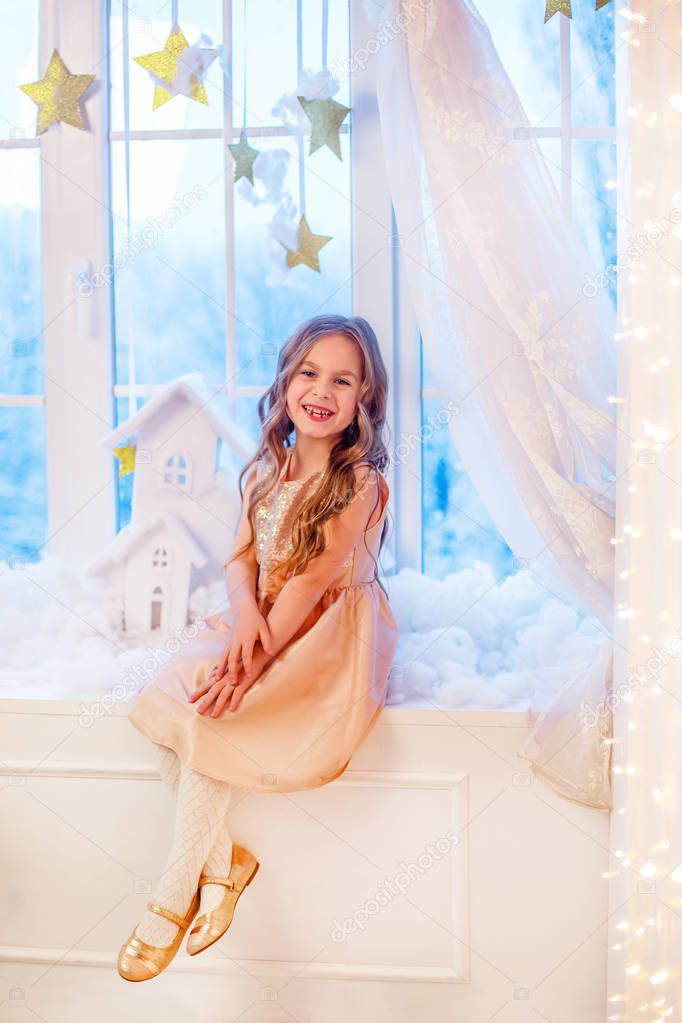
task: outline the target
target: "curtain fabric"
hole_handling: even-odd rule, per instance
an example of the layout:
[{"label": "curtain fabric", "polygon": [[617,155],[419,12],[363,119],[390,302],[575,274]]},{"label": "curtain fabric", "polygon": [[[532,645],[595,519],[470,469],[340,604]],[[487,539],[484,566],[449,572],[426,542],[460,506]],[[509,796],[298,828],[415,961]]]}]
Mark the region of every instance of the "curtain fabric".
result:
[{"label": "curtain fabric", "polygon": [[607,703],[612,683],[613,537],[615,506],[615,414],[609,397],[616,393],[615,316],[605,289],[584,287],[584,280],[597,271],[561,203],[517,94],[502,66],[485,23],[470,0],[389,0],[381,14],[383,44],[377,57],[377,94],[386,167],[409,289],[423,340],[425,357],[449,414],[448,425],[464,466],[498,528],[515,555],[550,592],[592,614],[602,629],[582,669],[568,672],[562,686],[536,718],[522,753],[535,774],[563,797],[596,808],[611,809],[611,714]]}]

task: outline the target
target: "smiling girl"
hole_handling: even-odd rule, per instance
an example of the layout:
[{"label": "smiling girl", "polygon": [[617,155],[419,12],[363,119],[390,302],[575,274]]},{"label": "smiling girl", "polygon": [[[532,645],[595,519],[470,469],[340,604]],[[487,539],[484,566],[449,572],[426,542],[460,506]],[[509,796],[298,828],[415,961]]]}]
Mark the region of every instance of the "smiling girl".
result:
[{"label": "smiling girl", "polygon": [[362,317],[318,316],[304,323],[285,343],[279,354],[275,380],[257,405],[262,430],[257,450],[240,474],[242,509],[233,551],[225,565],[229,609],[208,619],[207,624],[130,702],[130,722],[154,743],[162,776],[177,797],[174,839],[167,866],[145,914],[119,952],[118,970],[126,980],[145,980],[160,973],[172,959],[197,912],[202,912],[188,939],[187,950],[194,955],[220,938],[230,925],[237,899],[260,865],[253,853],[231,842],[225,819],[233,788],[273,792],[305,790],[327,784],[342,773],[384,706],[390,669],[398,643],[398,629],[378,574],[378,558],[387,530],[388,486],[382,472],[389,459],[383,439],[388,380],[374,331]]}]

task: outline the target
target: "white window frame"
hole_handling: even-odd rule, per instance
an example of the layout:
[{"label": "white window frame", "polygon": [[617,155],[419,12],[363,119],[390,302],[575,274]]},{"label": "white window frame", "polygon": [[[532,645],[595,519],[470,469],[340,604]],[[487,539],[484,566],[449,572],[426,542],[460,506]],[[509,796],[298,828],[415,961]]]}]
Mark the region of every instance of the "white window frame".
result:
[{"label": "white window frame", "polygon": [[[90,132],[61,126],[34,140],[9,140],[4,146],[40,146],[42,216],[45,395],[2,396],[2,405],[46,405],[48,532],[50,549],[82,567],[111,540],[115,531],[116,468],[100,440],[113,425],[115,397],[145,397],[159,388],[138,385],[113,387],[113,287],[106,283],[86,299],[78,297],[76,274],[105,266],[112,260],[109,143],[122,135],[110,132],[105,84],[109,81],[108,0],[40,0],[40,69],[48,65],[58,25],[60,54],[72,71],[95,71],[100,82],[86,100]],[[422,571],[422,401],[438,397],[437,388],[414,387],[421,378],[419,331],[408,292],[383,162],[380,126],[374,86],[376,56],[351,72],[352,307],[355,314],[365,316],[375,327],[389,375],[388,444],[391,459],[386,471],[392,495],[392,532],[387,546],[397,565]],[[571,23],[560,17],[561,107],[559,127],[531,128],[535,137],[562,139],[562,202],[570,213],[572,202],[572,139],[615,139],[615,127],[571,127]],[[361,0],[350,0],[350,53],[367,52],[366,44],[377,29],[366,18]],[[226,202],[227,308],[234,306],[232,205]],[[237,362],[234,322],[225,318],[227,379],[235,379]],[[131,138],[221,137],[219,131],[133,132]],[[225,384],[231,411],[239,397],[259,397],[264,388]],[[241,128],[231,123],[230,103],[225,105],[224,138],[238,139]],[[253,128],[248,135],[289,134],[285,128]],[[231,24],[231,0],[223,0],[224,23]],[[397,450],[410,452],[397,464],[392,453]]]}]

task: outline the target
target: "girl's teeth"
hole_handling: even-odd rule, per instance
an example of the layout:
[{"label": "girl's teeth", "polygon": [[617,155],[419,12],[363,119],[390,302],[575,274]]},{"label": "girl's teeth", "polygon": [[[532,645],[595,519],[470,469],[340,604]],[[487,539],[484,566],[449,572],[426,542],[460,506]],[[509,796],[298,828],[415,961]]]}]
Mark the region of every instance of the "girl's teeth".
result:
[{"label": "girl's teeth", "polygon": [[310,408],[305,409],[313,416],[319,419],[327,418],[331,414],[326,412],[322,413]]}]

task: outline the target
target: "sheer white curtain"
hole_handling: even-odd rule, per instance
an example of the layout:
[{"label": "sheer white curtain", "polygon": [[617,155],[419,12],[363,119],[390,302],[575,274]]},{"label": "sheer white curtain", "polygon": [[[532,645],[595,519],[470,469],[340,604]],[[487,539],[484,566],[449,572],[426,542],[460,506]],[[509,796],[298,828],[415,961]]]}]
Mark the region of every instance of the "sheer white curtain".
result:
[{"label": "sheer white curtain", "polygon": [[380,15],[383,44],[377,60],[377,91],[386,166],[411,295],[424,343],[425,357],[445,403],[454,401],[459,410],[448,423],[466,470],[511,550],[551,592],[590,612],[604,629],[581,670],[567,671],[565,683],[537,717],[523,753],[535,773],[566,799],[610,810],[611,713],[601,713],[611,686],[612,657],[615,446],[614,405],[607,400],[616,393],[615,317],[605,290],[584,289],[585,275],[597,273],[575,229],[562,211],[561,203],[523,109],[499,59],[487,27],[470,0],[389,0]]}]

